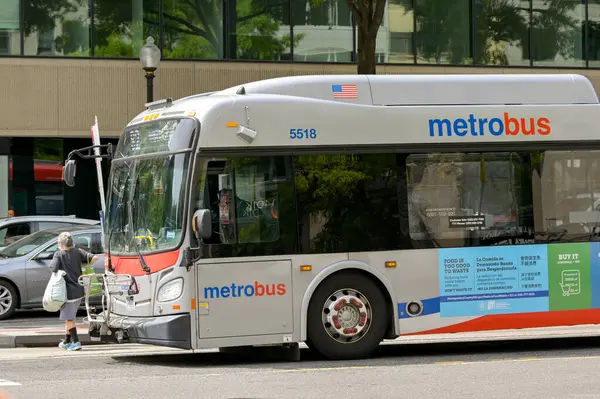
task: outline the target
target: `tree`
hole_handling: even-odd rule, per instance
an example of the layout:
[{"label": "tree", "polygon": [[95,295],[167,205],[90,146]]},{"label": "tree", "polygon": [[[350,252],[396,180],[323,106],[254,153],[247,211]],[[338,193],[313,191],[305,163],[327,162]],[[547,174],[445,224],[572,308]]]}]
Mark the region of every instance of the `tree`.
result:
[{"label": "tree", "polygon": [[[387,0],[346,0],[356,22],[358,44],[357,49],[357,72],[360,74],[376,74],[376,41],[378,32],[383,20]],[[325,0],[313,0],[313,5],[316,6],[323,4]]]}]

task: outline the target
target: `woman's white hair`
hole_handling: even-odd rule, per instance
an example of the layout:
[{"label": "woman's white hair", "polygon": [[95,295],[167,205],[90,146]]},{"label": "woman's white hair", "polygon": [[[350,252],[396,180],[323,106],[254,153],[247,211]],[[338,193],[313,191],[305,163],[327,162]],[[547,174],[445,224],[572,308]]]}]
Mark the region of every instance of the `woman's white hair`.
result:
[{"label": "woman's white hair", "polygon": [[73,247],[73,240],[72,235],[68,232],[63,232],[59,234],[58,239],[59,246],[65,249],[69,249]]}]

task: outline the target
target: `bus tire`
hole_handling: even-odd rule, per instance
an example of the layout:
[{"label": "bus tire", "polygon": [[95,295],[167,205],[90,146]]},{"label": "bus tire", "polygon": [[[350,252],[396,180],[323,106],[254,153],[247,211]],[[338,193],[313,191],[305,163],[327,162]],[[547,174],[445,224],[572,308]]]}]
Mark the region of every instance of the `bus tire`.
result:
[{"label": "bus tire", "polygon": [[334,360],[344,360],[365,358],[371,355],[384,338],[389,322],[385,297],[376,283],[371,279],[358,272],[340,272],[331,276],[321,283],[314,292],[308,307],[307,320],[307,345],[329,359]]}]

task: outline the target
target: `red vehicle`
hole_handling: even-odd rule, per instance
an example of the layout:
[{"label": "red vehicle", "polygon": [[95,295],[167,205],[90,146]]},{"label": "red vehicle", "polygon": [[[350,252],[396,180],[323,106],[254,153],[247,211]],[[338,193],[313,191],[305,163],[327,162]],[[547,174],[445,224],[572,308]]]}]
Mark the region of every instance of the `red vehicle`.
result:
[{"label": "red vehicle", "polygon": [[[34,193],[36,200],[36,214],[45,215],[61,215],[63,212],[63,194],[62,171],[62,166],[60,162],[56,161],[34,160]],[[13,186],[8,202],[12,205],[9,211],[9,216],[15,216],[27,214],[28,195],[26,187],[18,186]],[[9,178],[12,183],[14,176],[12,160],[9,166]]]}]

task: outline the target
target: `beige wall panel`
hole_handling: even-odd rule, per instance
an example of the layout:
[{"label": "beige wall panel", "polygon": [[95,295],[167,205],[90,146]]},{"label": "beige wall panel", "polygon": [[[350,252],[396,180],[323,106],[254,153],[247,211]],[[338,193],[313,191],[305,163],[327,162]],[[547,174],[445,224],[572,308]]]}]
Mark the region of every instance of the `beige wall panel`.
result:
[{"label": "beige wall panel", "polygon": [[6,62],[0,59],[0,109],[2,113],[0,120],[0,134],[5,135],[7,130],[21,129],[26,130],[45,130],[58,131],[58,118],[57,107],[60,100],[57,85],[57,68],[44,66],[38,62],[31,65],[22,65]]},{"label": "beige wall panel", "polygon": [[57,68],[59,100],[57,107],[59,118],[59,131],[79,131],[86,136],[90,134],[90,127],[94,121],[94,115],[98,116],[101,132],[108,130],[119,130],[127,119],[127,98],[123,92],[127,85],[127,76],[124,72],[124,65],[112,64],[105,65],[97,64],[82,66],[63,66]]},{"label": "beige wall panel", "polygon": [[[154,81],[155,86],[154,95],[154,100],[170,97],[175,98],[180,98],[196,94],[195,83],[195,66],[193,62],[181,62],[174,64],[164,62],[160,65]],[[142,74],[140,78],[143,82],[143,89],[144,97],[146,92],[146,81]],[[139,106],[142,107],[144,103],[140,103]]]}]

